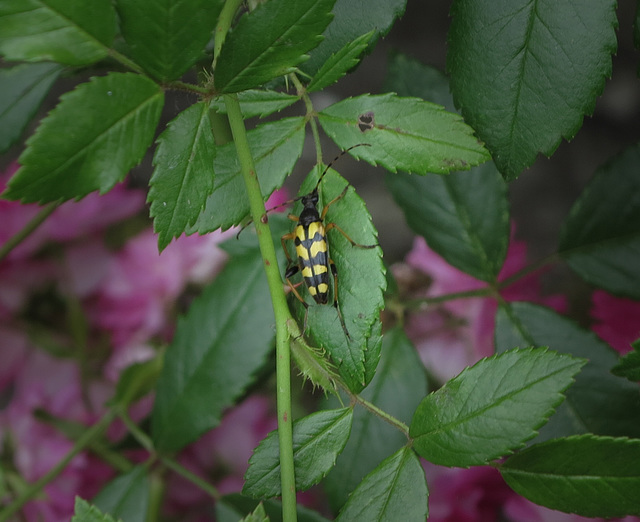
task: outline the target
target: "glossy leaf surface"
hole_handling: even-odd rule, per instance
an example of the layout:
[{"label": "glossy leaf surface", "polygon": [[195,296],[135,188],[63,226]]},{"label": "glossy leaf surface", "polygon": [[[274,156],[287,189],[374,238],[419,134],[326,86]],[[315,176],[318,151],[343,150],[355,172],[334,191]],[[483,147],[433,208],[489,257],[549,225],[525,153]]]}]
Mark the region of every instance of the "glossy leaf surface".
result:
[{"label": "glossy leaf surface", "polygon": [[537,441],[576,434],[591,433],[602,435],[640,437],[640,425],[637,421],[640,416],[639,392],[636,385],[612,375],[610,371],[618,360],[617,354],[594,334],[581,328],[575,323],[546,308],[530,303],[509,303],[499,308],[496,319],[496,349],[500,352],[516,347],[537,346],[546,346],[556,351],[587,359],[587,363],[575,378],[575,382],[566,392],[566,399],[549,421],[541,430]]},{"label": "glossy leaf surface", "polygon": [[490,151],[498,168],[507,180],[512,180],[533,163],[538,153],[552,155],[562,138],[571,139],[581,126],[584,115],[592,113],[597,95],[602,92],[605,80],[612,73],[611,56],[616,50],[616,0],[540,0],[536,2],[525,0],[494,1],[490,0],[456,0],[451,9],[452,23],[449,33],[449,47],[447,67],[451,75],[451,87],[456,103],[468,123],[473,126]]},{"label": "glossy leaf surface", "polygon": [[128,45],[130,53],[134,60],[155,78],[164,81],[176,79],[195,64],[198,59],[204,56],[204,48],[211,38],[223,2],[219,0],[155,0],[151,3],[146,0],[118,0],[117,4],[122,33]]},{"label": "glossy leaf surface", "polygon": [[572,382],[573,378],[585,361],[542,349],[519,350],[515,349],[480,361],[462,372],[423,400],[416,411],[409,430],[416,450],[422,457],[435,464],[460,467],[486,464],[490,461],[509,454],[536,435],[536,430],[544,424],[564,398],[562,393]]},{"label": "glossy leaf surface", "polygon": [[[349,436],[353,414],[351,407],[335,410],[326,410],[314,413],[294,422],[293,427],[293,446],[296,490],[303,491],[320,481],[333,466],[338,455],[344,447]],[[255,450],[249,462],[249,468],[245,476],[244,494],[259,498],[270,498],[281,494],[281,485],[278,438],[277,430],[270,433]]]},{"label": "glossy leaf surface", "polygon": [[219,423],[224,409],[232,405],[252,381],[255,373],[264,362],[272,347],[273,331],[273,313],[259,253],[254,250],[233,259],[218,276],[192,304],[186,317],[180,319],[171,346],[167,349],[163,370],[158,383],[151,424],[153,440],[160,451],[177,451]]},{"label": "glossy leaf surface", "polygon": [[[350,493],[355,489],[365,476],[381,462],[404,445],[407,439],[402,432],[360,406],[355,407],[351,432],[348,443],[338,458],[336,465],[323,482],[325,491],[335,512],[345,504]],[[402,422],[409,423],[416,408],[427,392],[427,381],[423,366],[414,347],[401,329],[395,328],[384,334],[380,360],[374,377],[369,385],[359,394],[364,398]]]},{"label": "glossy leaf surface", "polygon": [[459,115],[447,112],[440,106],[415,98],[402,98],[393,94],[367,95],[346,99],[330,106],[319,113],[318,119],[325,132],[343,149],[361,143],[369,143],[372,147],[360,147],[351,151],[351,155],[375,165],[380,164],[392,172],[402,170],[422,175],[428,172],[445,173],[455,170],[464,170],[489,160],[488,153]]},{"label": "glossy leaf surface", "polygon": [[640,255],[640,177],[636,174],[640,168],[640,145],[628,149],[608,163],[599,168],[572,208],[562,230],[559,249],[562,256],[569,264],[571,268],[587,281],[614,294],[640,299],[640,279],[638,275],[638,261]]},{"label": "glossy leaf surface", "polygon": [[533,446],[510,458],[501,466],[500,470],[505,480],[516,492],[534,502],[550,508],[589,517],[620,517],[640,514],[640,499],[638,492],[640,485],[640,440],[583,435],[561,439],[557,439]]},{"label": "glossy leaf surface", "polygon": [[322,39],[321,35],[331,20],[331,9],[335,0],[298,0],[294,3],[287,0],[273,0],[259,4],[257,8],[243,16],[227,37],[221,50],[215,72],[215,86],[218,91],[224,93],[236,92],[257,87],[274,78],[290,72],[294,67],[307,59],[306,53],[318,45]]},{"label": "glossy leaf surface", "polygon": [[[301,154],[305,136],[304,129],[304,118],[296,117],[267,123],[247,132],[247,138],[265,200],[276,189],[281,186],[288,175],[292,170]],[[196,232],[203,234],[220,228],[225,229],[238,224],[249,214],[249,203],[234,143],[229,143],[218,148],[213,168],[216,175],[213,193],[207,199],[204,210],[200,215],[193,227],[189,228],[188,233]]]},{"label": "glossy leaf surface", "polygon": [[160,250],[167,246],[172,238],[178,237],[197,220],[213,190],[214,184],[214,161],[216,150],[209,115],[209,106],[205,103],[197,103],[182,112],[168,124],[166,129],[158,139],[158,145],[154,157],[155,170],[151,179],[147,202],[151,203],[150,214],[154,219],[154,229],[157,234]]},{"label": "glossy leaf surface", "polygon": [[0,99],[0,153],[5,152],[12,144],[16,142],[35,113],[52,85],[58,77],[62,68],[56,64],[48,63],[39,63],[37,64],[22,64],[9,69],[0,69],[0,91],[2,95]]},{"label": "glossy leaf surface", "polygon": [[404,447],[388,458],[364,478],[362,482],[349,498],[336,520],[343,522],[358,520],[394,522],[400,520],[408,522],[415,521],[424,521],[428,514],[428,492],[424,471],[418,459],[411,449]]},{"label": "glossy leaf surface", "polygon": [[0,54],[10,61],[52,61],[67,65],[78,66],[91,64],[105,57],[114,39],[116,28],[116,18],[114,8],[109,0],[94,0],[87,2],[72,0],[0,0]]},{"label": "glossy leaf surface", "polygon": [[42,203],[83,197],[93,191],[106,192],[123,179],[131,168],[139,163],[152,141],[163,104],[164,96],[160,88],[150,80],[142,76],[129,73],[111,73],[106,76],[94,78],[62,96],[59,104],[41,123],[35,133],[27,142],[27,147],[18,160],[22,167],[11,180],[5,196],[10,199]]}]

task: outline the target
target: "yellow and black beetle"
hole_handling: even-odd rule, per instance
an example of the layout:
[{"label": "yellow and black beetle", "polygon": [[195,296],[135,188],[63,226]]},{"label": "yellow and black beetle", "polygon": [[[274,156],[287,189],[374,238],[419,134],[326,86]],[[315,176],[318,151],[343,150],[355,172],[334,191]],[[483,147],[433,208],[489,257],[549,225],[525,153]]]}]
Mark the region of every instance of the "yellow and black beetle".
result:
[{"label": "yellow and black beetle", "polygon": [[[370,146],[366,144],[359,144],[348,148],[330,162],[320,176],[313,190],[309,193],[284,203],[286,204],[301,200],[303,208],[299,216],[290,213],[288,218],[298,223],[293,231],[280,237],[288,262],[285,274],[285,278],[291,290],[305,308],[305,317],[303,331],[306,330],[308,311],[308,305],[295,287],[300,286],[291,283],[290,278],[300,271],[309,292],[317,304],[327,304],[329,299],[329,269],[333,278],[333,305],[336,310],[346,337],[351,339],[338,304],[338,271],[329,254],[327,234],[331,229],[337,229],[352,245],[360,248],[371,249],[380,245],[363,245],[355,242],[336,224],[332,222],[325,224],[324,220],[330,206],[344,197],[349,187],[348,184],[340,194],[325,205],[321,213],[317,209],[319,198],[318,192],[321,181],[335,161],[348,151],[359,146]],[[286,245],[287,240],[294,240],[297,262],[292,260]]]}]

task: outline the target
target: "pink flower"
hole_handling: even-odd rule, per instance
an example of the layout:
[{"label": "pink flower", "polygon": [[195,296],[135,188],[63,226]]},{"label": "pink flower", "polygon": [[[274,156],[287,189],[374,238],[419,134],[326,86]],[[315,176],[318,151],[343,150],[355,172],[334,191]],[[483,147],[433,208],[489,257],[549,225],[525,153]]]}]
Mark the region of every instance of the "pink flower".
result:
[{"label": "pink flower", "polygon": [[13,328],[4,325],[0,325],[0,342],[2,361],[0,365],[0,392],[4,390],[19,375],[23,368],[28,355],[30,344],[25,334]]},{"label": "pink flower", "polygon": [[631,350],[631,343],[640,337],[640,302],[613,296],[602,290],[595,290],[592,296],[593,306],[591,312],[594,322],[592,329],[596,333],[616,350],[622,354]]},{"label": "pink flower", "polygon": [[149,228],[129,241],[121,251],[111,258],[104,277],[96,288],[88,309],[89,315],[96,326],[112,333],[112,340],[116,348],[144,343],[156,334],[168,338],[172,327],[169,310],[188,282],[193,281],[201,282],[210,278],[223,266],[227,256],[218,246],[219,242],[234,232],[221,233],[217,232],[203,236],[184,236],[173,242],[160,254],[157,245],[157,238]]},{"label": "pink flower", "polygon": [[[51,214],[44,223],[10,253],[7,259],[23,259],[31,255],[50,242],[65,242],[77,239],[103,230],[109,225],[140,212],[144,208],[145,198],[143,191],[127,189],[124,184],[119,184],[106,194],[91,193],[79,201],[69,201],[64,203]],[[3,225],[0,231],[0,244],[3,244],[21,230],[43,209],[35,204],[24,205],[19,202],[0,200],[0,221]],[[9,178],[16,172],[18,165],[14,163],[0,177],[0,192],[4,189]]]},{"label": "pink flower", "polygon": [[[450,300],[438,305],[431,305],[423,312],[412,314],[407,323],[407,333],[414,342],[425,365],[438,379],[444,382],[481,358],[493,354],[494,323],[497,305],[494,299],[485,296]],[[413,297],[434,297],[484,288],[486,284],[453,267],[428,247],[423,239],[419,237],[414,242],[414,247],[407,257],[407,264],[427,276],[422,285],[422,290],[418,290]],[[537,274],[529,274],[503,290],[500,294],[507,300],[524,300],[541,302],[560,310],[564,308],[566,302],[562,296],[541,297],[539,280]],[[503,281],[526,266],[526,244],[512,239],[504,265],[497,280]],[[394,266],[394,273],[402,276],[398,268]],[[408,278],[415,279],[415,275]]]},{"label": "pink flower", "polygon": [[[15,467],[26,481],[32,482],[40,478],[56,465],[73,448],[73,442],[51,423],[37,418],[36,413],[42,411],[56,419],[88,425],[96,421],[102,410],[101,406],[108,396],[108,391],[99,383],[92,386],[84,393],[80,383],[78,366],[74,362],[55,359],[44,352],[33,349],[26,354],[20,377],[15,381],[11,402],[2,412],[0,428],[5,447],[12,451],[3,458],[11,458]],[[45,487],[43,497],[26,504],[24,511],[28,520],[43,520],[50,522],[69,520],[72,515],[75,495],[91,498],[112,474],[110,467],[87,453],[83,452],[76,455],[60,475]]]},{"label": "pink flower", "polygon": [[496,522],[499,518],[503,504],[513,493],[504,482],[497,470],[489,466],[466,469],[447,468],[426,463],[425,470],[429,487],[429,522]]}]

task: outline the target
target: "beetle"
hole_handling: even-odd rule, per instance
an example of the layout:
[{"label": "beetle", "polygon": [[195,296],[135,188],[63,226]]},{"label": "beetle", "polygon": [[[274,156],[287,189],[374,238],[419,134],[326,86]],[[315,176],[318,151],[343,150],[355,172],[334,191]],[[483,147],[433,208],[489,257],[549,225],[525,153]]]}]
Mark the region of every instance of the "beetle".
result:
[{"label": "beetle", "polygon": [[[303,333],[306,329],[309,305],[299,293],[295,285],[289,279],[300,271],[309,293],[317,304],[326,305],[329,300],[329,286],[330,272],[333,279],[333,305],[337,312],[344,333],[347,338],[351,338],[338,304],[338,272],[335,264],[330,256],[327,234],[330,230],[334,229],[338,231],[355,247],[366,249],[377,248],[379,244],[369,245],[362,245],[351,239],[340,226],[332,222],[324,224],[325,218],[329,207],[344,197],[350,185],[346,186],[341,193],[324,206],[320,213],[318,209],[320,183],[333,164],[344,154],[355,147],[371,145],[362,143],[348,148],[343,151],[330,162],[320,176],[313,190],[282,205],[301,200],[303,208],[299,216],[292,214],[288,215],[289,219],[297,223],[293,231],[281,237],[282,246],[288,261],[285,273],[285,278],[292,292],[305,308],[305,316],[303,328]],[[292,260],[286,245],[286,241],[294,240],[297,261]]]}]

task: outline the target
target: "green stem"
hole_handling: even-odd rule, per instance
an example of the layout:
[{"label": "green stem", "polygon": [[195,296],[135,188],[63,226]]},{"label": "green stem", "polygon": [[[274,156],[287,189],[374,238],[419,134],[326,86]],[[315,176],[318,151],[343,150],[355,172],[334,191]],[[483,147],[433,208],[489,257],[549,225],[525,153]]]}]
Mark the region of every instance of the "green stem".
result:
[{"label": "green stem", "polygon": [[214,57],[212,65],[212,69],[215,69],[216,62],[221,50],[223,43],[230,28],[238,8],[242,5],[243,0],[227,0],[224,5],[219,15],[214,37],[215,37],[214,44]]},{"label": "green stem", "polygon": [[289,338],[287,323],[292,318],[286,301],[272,237],[269,227],[262,194],[250,150],[238,100],[235,95],[225,95],[224,99],[231,129],[249,199],[251,214],[256,230],[274,310],[276,329],[276,364],[278,435],[279,439],[283,516],[284,522],[293,522],[297,520],[293,450]]},{"label": "green stem", "polygon": [[453,293],[432,297],[428,297],[408,300],[405,304],[406,308],[418,308],[423,305],[436,304],[457,299],[479,297],[487,297],[496,295],[494,289],[488,286],[483,288]]},{"label": "green stem", "polygon": [[[157,455],[157,458],[168,468],[172,470],[204,491],[215,499],[219,499],[221,495],[216,488],[200,477],[196,475],[171,458],[163,455]],[[127,413],[123,411],[119,411],[118,415],[129,431],[140,445],[152,455],[156,454],[152,439],[131,419]]]},{"label": "green stem", "polygon": [[405,434],[405,435],[409,440],[409,427],[405,424],[383,410],[382,410],[370,402],[358,395],[351,395],[352,399],[360,404],[365,408],[385,421],[389,424]]},{"label": "green stem", "polygon": [[124,55],[112,48],[108,48],[108,54],[114,59],[126,67],[135,72],[139,74],[145,74],[144,70],[136,63]]},{"label": "green stem", "polygon": [[154,455],[155,450],[152,439],[131,419],[126,411],[119,409],[118,412],[118,416],[129,432],[144,449]]},{"label": "green stem", "polygon": [[559,253],[553,253],[525,267],[519,271],[498,283],[498,289],[502,289],[507,287],[526,276],[542,268],[546,265],[558,262],[560,259]]},{"label": "green stem", "polygon": [[322,150],[320,136],[317,122],[315,117],[316,113],[311,100],[307,92],[305,87],[294,73],[292,73],[288,76],[296,88],[296,91],[303,101],[306,109],[306,117],[309,122],[316,150],[316,154],[318,165],[321,165],[322,161]]},{"label": "green stem", "polygon": [[160,459],[165,466],[181,476],[205,492],[215,500],[219,500],[221,496],[220,492],[208,482],[184,467],[171,458],[161,456]]},{"label": "green stem", "polygon": [[105,431],[116,416],[116,411],[111,409],[101,418],[99,422],[90,427],[79,437],[71,451],[48,472],[35,482],[28,486],[16,500],[0,512],[0,522],[7,521],[28,502],[34,498],[43,488],[57,477],[67,466],[73,458],[86,448]]},{"label": "green stem", "polygon": [[0,262],[16,247],[40,226],[45,220],[61,203],[52,203],[45,207],[24,227],[17,233],[4,243],[0,248]]},{"label": "green stem", "polygon": [[178,91],[193,93],[201,95],[207,95],[211,94],[209,90],[205,87],[177,80],[164,84],[165,88]]}]

